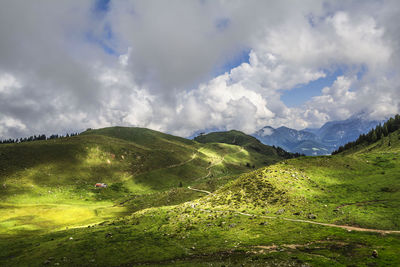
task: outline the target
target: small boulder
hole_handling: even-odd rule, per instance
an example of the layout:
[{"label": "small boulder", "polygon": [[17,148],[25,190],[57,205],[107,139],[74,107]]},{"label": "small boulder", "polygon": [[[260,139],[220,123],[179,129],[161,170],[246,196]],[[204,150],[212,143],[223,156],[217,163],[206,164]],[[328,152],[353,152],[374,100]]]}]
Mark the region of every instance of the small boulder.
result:
[{"label": "small boulder", "polygon": [[108,233],[104,236],[107,238],[111,238],[112,237],[112,233],[108,232],[110,233]]},{"label": "small boulder", "polygon": [[309,213],[311,214],[308,214],[307,218],[308,216],[308,219],[315,219],[318,217],[316,215]]},{"label": "small boulder", "polygon": [[372,257],[377,258],[378,257],[378,253],[377,250],[373,250],[372,255]]},{"label": "small boulder", "polygon": [[275,213],[275,214],[280,215],[284,213],[285,211],[285,209],[280,209],[276,212]]}]

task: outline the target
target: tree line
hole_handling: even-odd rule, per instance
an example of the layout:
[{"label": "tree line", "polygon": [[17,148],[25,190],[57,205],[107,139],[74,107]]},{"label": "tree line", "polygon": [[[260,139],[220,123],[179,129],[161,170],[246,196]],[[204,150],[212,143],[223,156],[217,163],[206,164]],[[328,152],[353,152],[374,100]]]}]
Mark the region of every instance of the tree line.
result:
[{"label": "tree line", "polygon": [[49,136],[47,136],[44,134],[39,135],[35,135],[23,138],[18,138],[12,139],[12,138],[1,140],[0,139],[0,144],[7,144],[18,143],[35,141],[42,140],[47,140],[63,138],[75,136],[79,135],[79,133],[72,133],[68,134],[68,133],[65,135],[53,134]]},{"label": "tree line", "polygon": [[305,156],[305,154],[297,153],[298,152],[292,153],[293,152],[288,152],[282,148],[278,146],[272,146],[276,151],[278,155],[282,157],[287,159],[300,157],[301,156]]},{"label": "tree line", "polygon": [[332,155],[340,153],[344,151],[355,147],[362,144],[363,145],[368,145],[374,143],[379,140],[380,140],[384,137],[397,130],[400,129],[400,116],[398,113],[394,118],[392,117],[382,125],[383,124],[380,124],[366,134],[364,134],[360,135],[356,141],[350,142],[344,145],[345,146],[340,146],[336,151],[332,152]]}]

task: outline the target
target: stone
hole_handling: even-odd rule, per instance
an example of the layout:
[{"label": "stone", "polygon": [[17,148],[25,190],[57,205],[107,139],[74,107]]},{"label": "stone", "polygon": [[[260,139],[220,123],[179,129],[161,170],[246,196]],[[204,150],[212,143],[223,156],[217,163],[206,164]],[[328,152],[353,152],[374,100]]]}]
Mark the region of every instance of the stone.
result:
[{"label": "stone", "polygon": [[378,253],[377,250],[373,250],[372,255],[372,257],[377,258],[378,257]]},{"label": "stone", "polygon": [[107,238],[111,238],[112,237],[112,233],[108,232],[110,233],[108,233],[104,236]]},{"label": "stone", "polygon": [[284,213],[285,209],[280,209],[276,212],[274,213],[278,215],[279,215]]},{"label": "stone", "polygon": [[308,214],[307,218],[308,216],[308,219],[315,219],[318,217],[316,215],[309,213],[311,214]]}]

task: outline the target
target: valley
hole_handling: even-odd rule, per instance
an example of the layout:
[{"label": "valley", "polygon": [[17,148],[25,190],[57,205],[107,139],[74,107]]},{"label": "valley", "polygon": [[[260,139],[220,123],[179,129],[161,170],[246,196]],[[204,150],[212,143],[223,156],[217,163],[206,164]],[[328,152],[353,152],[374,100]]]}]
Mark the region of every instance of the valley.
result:
[{"label": "valley", "polygon": [[[256,140],[234,131],[205,136],[197,142],[145,129],[115,127],[88,131],[74,137],[0,146],[1,169],[0,264],[7,266],[40,266],[44,265],[89,266],[130,266],[135,265],[158,266],[302,266],[363,266],[395,266],[400,264],[400,214],[397,209],[400,204],[399,170],[400,156],[400,131],[394,131],[373,144],[361,145],[333,156],[297,157],[263,145]],[[93,188],[96,182],[105,182],[109,187],[100,189]]]}]

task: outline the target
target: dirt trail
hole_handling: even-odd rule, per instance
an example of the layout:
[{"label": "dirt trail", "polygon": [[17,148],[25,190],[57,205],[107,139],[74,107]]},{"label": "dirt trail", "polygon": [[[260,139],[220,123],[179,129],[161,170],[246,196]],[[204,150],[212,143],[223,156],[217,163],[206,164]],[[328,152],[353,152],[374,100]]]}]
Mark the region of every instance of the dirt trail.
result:
[{"label": "dirt trail", "polygon": [[252,217],[258,217],[270,219],[281,219],[286,221],[297,222],[320,225],[325,226],[332,227],[345,229],[349,231],[350,231],[373,232],[383,234],[394,234],[392,233],[400,234],[400,230],[389,230],[373,229],[356,227],[352,226],[342,225],[338,225],[334,224],[317,222],[308,220],[294,219],[281,217],[269,216],[261,215],[257,215],[239,212],[237,211],[233,211],[241,215]]},{"label": "dirt trail", "polygon": [[192,161],[197,157],[197,153],[195,154],[193,154],[191,158],[189,160],[176,164],[170,165],[164,168],[167,169],[172,168],[184,165]]},{"label": "dirt trail", "polygon": [[219,161],[215,162],[207,167],[206,170],[208,170],[208,173],[206,175],[195,179],[196,181],[204,179],[210,176],[211,174],[211,168],[214,166],[219,164],[224,161],[225,157],[225,154]]},{"label": "dirt trail", "polygon": [[[196,181],[204,179],[210,176],[211,174],[211,169],[212,167],[217,165],[221,163],[225,160],[225,156],[230,154],[227,154],[223,156],[220,160],[215,162],[206,168],[207,171],[208,169],[208,173],[206,175],[195,179]],[[242,146],[239,151],[232,153],[231,154],[231,155],[243,152],[244,150],[244,149]]]},{"label": "dirt trail", "polygon": [[189,186],[187,188],[194,191],[205,193],[211,195],[212,195],[212,193],[208,191],[204,190],[203,190],[192,188]]},{"label": "dirt trail", "polygon": [[[294,219],[275,216],[258,215],[254,214],[245,213],[234,210],[218,210],[208,209],[194,208],[196,209],[205,212],[216,212],[221,213],[229,211],[241,215],[251,217],[257,217],[269,219],[279,219],[287,221],[305,223],[325,226],[330,227],[341,228],[350,231],[370,232],[384,234],[400,234],[400,230],[391,230],[373,229],[357,227],[345,225],[338,225],[334,224],[317,222],[308,220]],[[207,191],[201,190],[202,192],[206,192],[209,194],[213,194]]]}]

